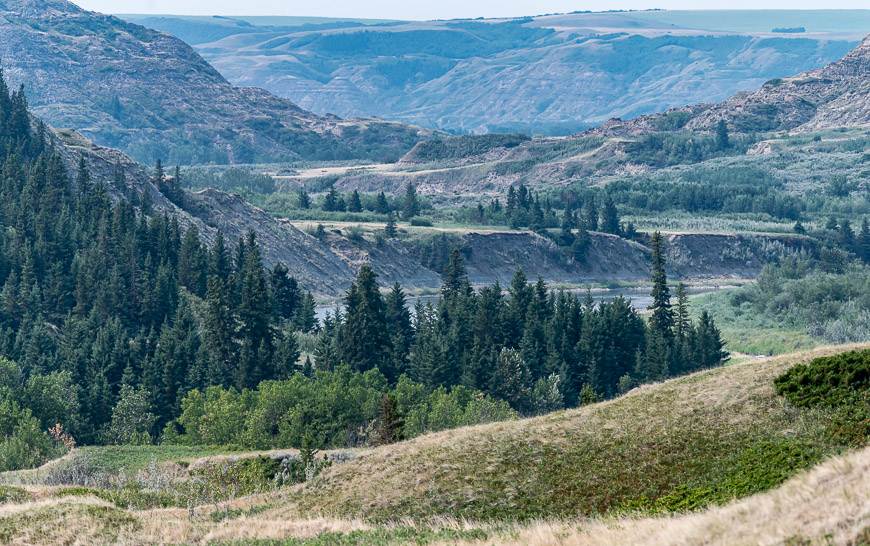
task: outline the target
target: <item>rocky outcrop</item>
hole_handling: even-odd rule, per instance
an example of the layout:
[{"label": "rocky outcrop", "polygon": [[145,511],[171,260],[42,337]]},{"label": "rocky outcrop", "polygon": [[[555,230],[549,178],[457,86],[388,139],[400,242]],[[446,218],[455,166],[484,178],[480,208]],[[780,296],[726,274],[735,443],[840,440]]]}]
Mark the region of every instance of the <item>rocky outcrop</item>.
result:
[{"label": "rocky outcrop", "polygon": [[697,105],[674,109],[663,114],[647,116],[628,121],[612,120],[591,133],[612,136],[629,136],[658,131],[663,118],[684,112],[686,119],[683,129],[710,131],[723,119],[731,130],[746,133],[772,131],[786,131],[803,132],[845,127],[870,127],[870,35],[855,48],[844,57],[824,67],[789,77],[772,79],[753,92],[742,93],[718,104]]},{"label": "rocky outcrop", "polygon": [[8,80],[15,85],[24,83],[33,111],[52,126],[74,128],[98,144],[117,148],[148,164],[161,157],[166,163],[234,163],[287,161],[299,159],[361,159],[396,160],[428,133],[417,128],[375,120],[342,120],[332,116],[318,116],[261,89],[234,87],[188,45],[174,37],[108,16],[82,10],[66,0],[0,0],[0,60]]}]

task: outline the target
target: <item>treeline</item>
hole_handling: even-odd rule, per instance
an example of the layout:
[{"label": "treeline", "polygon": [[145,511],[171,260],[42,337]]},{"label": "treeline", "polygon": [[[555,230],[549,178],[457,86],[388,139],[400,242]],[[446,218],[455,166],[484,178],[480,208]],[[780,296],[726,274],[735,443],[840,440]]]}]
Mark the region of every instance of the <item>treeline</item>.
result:
[{"label": "treeline", "polygon": [[705,135],[694,132],[657,132],[644,135],[637,140],[626,145],[626,152],[631,156],[632,161],[657,167],[662,167],[686,163],[696,163],[717,156],[744,154],[757,140],[756,135],[745,135],[731,136],[726,123],[720,120],[711,135]]},{"label": "treeline", "polygon": [[685,290],[680,289],[674,309],[664,271],[661,236],[654,238],[655,265],[653,318],[647,324],[624,298],[595,305],[591,299],[564,292],[551,292],[543,282],[529,283],[520,270],[505,293],[498,284],[475,291],[470,286],[459,250],[453,252],[445,272],[441,298],[437,305],[417,303],[412,319],[401,287],[396,285],[383,297],[371,269],[364,266],[345,299],[345,309],[325,319],[315,353],[317,368],[331,370],[346,364],[361,373],[377,368],[392,384],[404,375],[430,388],[462,385],[508,402],[523,415],[577,405],[584,398],[610,397],[638,383],[657,380],[721,363],[727,357],[717,328],[705,313],[695,325],[690,321]]},{"label": "treeline", "polygon": [[[403,219],[410,220],[419,215],[423,206],[413,183],[408,183],[401,198],[388,199],[383,191],[373,195],[362,195],[356,190],[346,194],[339,193],[334,187],[330,187],[320,202],[320,209],[325,212],[343,212],[360,213],[365,211],[392,216],[399,213]],[[298,208],[305,210],[312,208],[312,199],[303,187],[297,191]]]},{"label": "treeline", "polygon": [[515,229],[528,228],[537,231],[543,231],[554,228],[560,228],[564,231],[578,229],[590,231],[598,231],[619,235],[634,235],[634,226],[622,223],[616,205],[608,192],[600,196],[595,192],[587,191],[580,194],[562,195],[559,199],[560,206],[556,207],[549,196],[542,197],[531,191],[524,183],[508,187],[503,205],[501,198],[492,199],[488,204],[479,203],[475,209],[466,209],[460,212],[461,220],[473,223],[493,225],[507,225]]}]

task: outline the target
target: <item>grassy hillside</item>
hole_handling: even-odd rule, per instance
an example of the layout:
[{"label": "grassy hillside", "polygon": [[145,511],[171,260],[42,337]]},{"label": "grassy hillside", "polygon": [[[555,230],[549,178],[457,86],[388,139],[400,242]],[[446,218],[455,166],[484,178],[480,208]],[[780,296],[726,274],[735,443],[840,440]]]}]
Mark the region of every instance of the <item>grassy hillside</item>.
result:
[{"label": "grassy hillside", "polygon": [[[837,437],[835,410],[797,408],[775,393],[774,380],[795,365],[850,348],[840,346],[738,364],[636,389],[616,400],[533,419],[493,424],[444,432],[342,458],[315,479],[303,485],[192,506],[168,503],[161,508],[131,509],[123,492],[37,485],[0,488],[0,542],[16,538],[27,543],[142,543],[325,544],[484,543],[553,544],[695,543],[703,538],[716,545],[765,539],[769,543],[807,544],[866,540],[870,448],[825,462],[807,474],[800,472],[848,449]],[[101,461],[121,461],[115,468],[141,471],[144,458],[173,464],[175,474],[150,481],[197,480],[184,470],[201,467],[214,450],[197,448],[180,452],[155,447],[136,451],[103,448],[86,451]],[[253,455],[236,454],[250,461]]]},{"label": "grassy hillside", "polygon": [[304,509],[382,521],[405,517],[453,516],[478,520],[543,518],[601,514],[617,510],[680,510],[723,502],[774,487],[799,470],[810,466],[841,449],[828,433],[830,420],[822,410],[796,410],[774,393],[773,380],[793,364],[843,349],[826,349],[734,365],[636,389],[617,400],[528,420],[500,423],[435,434],[402,444],[374,450],[346,464],[336,466],[303,490],[298,504]]}]

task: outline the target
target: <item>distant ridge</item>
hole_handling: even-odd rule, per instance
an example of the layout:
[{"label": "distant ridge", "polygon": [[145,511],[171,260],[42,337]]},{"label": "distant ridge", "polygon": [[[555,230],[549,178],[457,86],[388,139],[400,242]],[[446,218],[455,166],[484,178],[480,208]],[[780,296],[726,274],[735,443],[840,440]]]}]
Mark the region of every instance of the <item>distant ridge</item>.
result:
[{"label": "distant ridge", "polygon": [[53,126],[74,128],[101,145],[116,147],[147,163],[161,158],[170,163],[237,163],[287,161],[302,159],[357,159],[392,160],[401,156],[428,133],[417,128],[375,120],[342,120],[333,116],[318,116],[261,89],[233,87],[188,45],[174,37],[105,15],[86,11],[64,0],[0,0],[0,56],[7,78],[14,84],[25,84],[34,111]]}]

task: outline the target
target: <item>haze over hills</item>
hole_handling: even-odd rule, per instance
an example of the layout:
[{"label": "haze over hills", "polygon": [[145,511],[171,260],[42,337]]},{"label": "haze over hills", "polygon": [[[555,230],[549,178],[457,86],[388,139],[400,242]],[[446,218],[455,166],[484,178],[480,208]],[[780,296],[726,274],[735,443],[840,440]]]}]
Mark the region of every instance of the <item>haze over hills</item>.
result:
[{"label": "haze over hills", "polygon": [[158,158],[175,163],[286,161],[301,159],[396,159],[425,134],[416,128],[374,120],[349,121],[316,115],[260,89],[234,87],[184,42],[168,35],[98,13],[85,11],[64,0],[0,0],[0,55],[7,78],[15,85],[25,84],[33,110],[53,126],[74,128],[101,145],[116,147],[149,164]]},{"label": "haze over hills", "polygon": [[[870,123],[870,36],[842,58],[826,66],[788,77],[772,79],[754,91],[737,94],[721,103],[689,105],[625,121],[615,119],[580,134],[562,138],[507,139],[485,136],[458,136],[420,143],[396,165],[339,170],[332,174],[337,187],[346,190],[372,191],[378,187],[396,192],[411,180],[421,192],[460,201],[485,195],[502,196],[511,185],[522,183],[538,188],[568,187],[573,184],[602,185],[615,180],[629,185],[642,176],[656,176],[669,183],[710,177],[709,171],[724,173],[749,169],[759,178],[764,172],[772,180],[793,184],[789,191],[806,192],[811,181],[817,186],[828,182],[821,173],[844,175],[857,186],[866,178],[865,158],[859,153],[835,155],[823,145],[789,142],[789,135],[847,128],[862,132]],[[695,146],[711,145],[719,121],[725,121],[727,130],[745,140],[746,146],[703,152]],[[284,177],[287,184],[304,184],[306,171]],[[852,147],[859,151],[865,146],[859,134]]]},{"label": "haze over hills", "polygon": [[766,81],[815,68],[841,57],[870,31],[870,11],[836,12],[652,12],[580,13],[509,20],[407,22],[323,21],[259,18],[181,18],[170,16],[123,16],[129,20],[177,35],[190,43],[234,84],[260,86],[318,113],[331,113],[342,116],[372,115],[445,130],[479,132],[521,131],[542,134],[568,134],[618,116],[625,119],[687,104],[723,100],[737,92],[757,88]]}]

